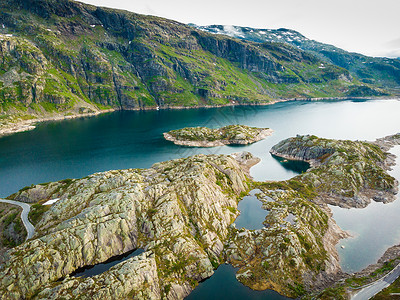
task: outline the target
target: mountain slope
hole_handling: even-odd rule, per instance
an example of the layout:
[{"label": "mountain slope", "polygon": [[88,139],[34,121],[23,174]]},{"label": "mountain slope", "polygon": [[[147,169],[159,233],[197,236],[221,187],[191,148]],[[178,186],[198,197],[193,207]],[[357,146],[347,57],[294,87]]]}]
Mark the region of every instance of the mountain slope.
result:
[{"label": "mountain slope", "polygon": [[371,57],[356,53],[352,53],[331,45],[322,43],[309,39],[298,32],[293,30],[283,28],[279,29],[257,29],[248,27],[216,25],[204,26],[197,26],[193,24],[190,25],[203,31],[218,34],[222,34],[241,39],[260,43],[271,42],[278,42],[288,44],[297,48],[308,52],[316,56],[325,62],[336,65],[349,70],[352,75],[359,78],[365,83],[374,84],[383,88],[389,88],[399,92],[400,80],[400,60],[387,58]]},{"label": "mountain slope", "polygon": [[303,97],[322,97],[383,95],[382,91],[361,83],[350,75],[348,71],[334,65],[324,63],[318,58],[306,52],[287,45],[272,43],[261,44],[203,32],[175,21],[118,10],[102,8],[67,0],[8,0],[0,2],[0,105],[3,123],[9,122],[10,115],[25,118],[58,114],[65,115],[86,113],[106,108],[127,109],[143,109],[151,107],[197,106],[227,104],[231,102],[242,103],[268,102],[273,99]]}]

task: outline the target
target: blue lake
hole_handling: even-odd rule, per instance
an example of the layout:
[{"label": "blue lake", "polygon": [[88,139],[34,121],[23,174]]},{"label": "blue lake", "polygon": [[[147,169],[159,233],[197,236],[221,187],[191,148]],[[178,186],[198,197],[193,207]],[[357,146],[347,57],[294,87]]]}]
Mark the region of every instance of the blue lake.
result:
[{"label": "blue lake", "polygon": [[[48,122],[40,124],[35,130],[0,138],[0,197],[5,197],[28,185],[70,178],[80,178],[96,172],[114,169],[139,168],[147,168],[157,162],[198,154],[226,154],[246,150],[261,158],[261,162],[251,169],[251,175],[257,180],[281,180],[290,178],[301,172],[304,166],[293,166],[273,157],[268,153],[271,147],[283,139],[300,134],[312,134],[327,138],[361,140],[370,140],[400,132],[400,122],[398,116],[400,109],[400,100],[369,100],[367,101],[294,101],[265,106],[232,107],[183,110],[168,110],[137,112],[131,111],[110,113],[91,118],[82,118],[58,122]],[[400,242],[399,219],[400,201],[385,205],[374,203],[364,210],[348,210],[333,208],[334,217],[342,228],[355,232],[359,238],[343,241],[347,246],[340,251],[343,267],[349,271],[356,270],[376,261],[385,248]],[[163,139],[162,132],[189,126],[206,126],[214,128],[229,124],[241,124],[275,129],[273,135],[260,142],[244,146],[229,146],[210,148],[196,148],[180,147]],[[368,215],[352,223],[353,211]],[[349,264],[357,256],[358,262]]]},{"label": "blue lake", "polygon": [[[370,264],[377,261],[389,247],[400,243],[400,195],[398,194],[396,200],[391,203],[385,204],[372,201],[370,205],[362,209],[346,209],[330,206],[335,219],[341,228],[350,232],[353,237],[339,241],[337,247],[341,260],[341,265],[344,271],[351,272],[355,272],[361,270]],[[393,170],[389,172],[395,178],[400,181],[400,146],[395,146],[391,152],[397,155],[397,163]]]},{"label": "blue lake", "polygon": [[262,209],[262,203],[255,195],[261,191],[257,189],[250,191],[249,195],[244,197],[238,204],[238,210],[240,211],[240,215],[236,218],[235,223],[237,229],[243,228],[251,230],[260,229],[264,227],[263,223],[265,219],[269,212],[266,210]]},{"label": "blue lake", "polygon": [[219,266],[212,277],[200,283],[198,287],[187,297],[184,299],[191,300],[201,300],[205,299],[209,300],[226,299],[235,300],[250,299],[259,300],[263,299],[274,300],[291,299],[281,295],[276,292],[271,290],[261,291],[256,291],[249,288],[237,281],[235,276],[237,269],[229,265],[224,264]]}]

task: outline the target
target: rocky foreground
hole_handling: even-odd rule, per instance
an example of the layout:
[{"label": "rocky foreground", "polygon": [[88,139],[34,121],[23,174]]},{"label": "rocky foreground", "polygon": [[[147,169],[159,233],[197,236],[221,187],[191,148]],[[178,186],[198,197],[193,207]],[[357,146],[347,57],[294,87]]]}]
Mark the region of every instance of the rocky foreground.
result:
[{"label": "rocky foreground", "polygon": [[400,143],[400,135],[398,134],[380,139],[373,143],[357,141],[325,139],[307,135],[287,139],[282,141],[273,147],[270,152],[275,155],[289,159],[308,161],[312,167],[309,171],[293,178],[291,182],[297,182],[309,192],[315,194],[321,202],[344,207],[365,207],[373,200],[386,203],[393,201],[398,190],[398,181],[386,172],[395,164],[395,155],[385,152],[395,145]]},{"label": "rocky foreground", "polygon": [[[313,161],[312,166],[308,171],[289,180],[278,182],[253,182],[248,175],[248,169],[258,161],[249,153],[230,155],[201,155],[154,164],[150,169],[131,169],[97,173],[81,179],[66,180],[29,187],[11,196],[15,200],[42,203],[50,199],[61,198],[37,219],[35,236],[30,240],[8,251],[0,270],[0,296],[6,299],[33,299],[76,298],[89,299],[133,297],[137,299],[182,299],[190,293],[200,281],[212,275],[215,268],[224,261],[240,268],[237,274],[237,279],[251,288],[261,290],[270,288],[290,297],[298,297],[314,294],[342,278],[335,243],[347,235],[333,222],[326,204],[334,199],[346,206],[365,205],[363,194],[380,200],[396,191],[396,180],[386,173],[390,155],[373,143],[328,140],[310,136],[300,136],[283,141],[273,148],[273,153],[288,157]],[[236,229],[233,223],[238,214],[237,204],[253,187],[262,190],[257,196],[263,203],[263,208],[270,211],[261,230]],[[100,263],[137,248],[145,249],[144,253],[120,263],[103,273],[89,278],[77,278],[68,276],[79,268]],[[395,136],[383,140],[395,144],[400,140]]]},{"label": "rocky foreground", "polygon": [[273,130],[268,128],[259,128],[242,125],[229,125],[221,128],[213,129],[205,127],[189,127],[177,130],[173,130],[163,134],[166,140],[174,142],[174,144],[178,145],[194,147],[213,147],[233,144],[236,145],[244,145],[253,143],[264,139],[272,134]]}]

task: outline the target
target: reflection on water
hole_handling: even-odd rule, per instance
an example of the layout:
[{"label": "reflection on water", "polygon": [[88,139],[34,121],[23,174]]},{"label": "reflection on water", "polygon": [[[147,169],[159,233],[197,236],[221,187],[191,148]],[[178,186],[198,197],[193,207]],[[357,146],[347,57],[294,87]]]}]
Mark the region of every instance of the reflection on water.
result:
[{"label": "reflection on water", "polygon": [[[397,194],[397,199],[391,203],[385,204],[372,201],[370,205],[362,209],[346,209],[333,206],[329,206],[333,213],[333,217],[341,228],[350,232],[353,236],[352,238],[341,240],[337,246],[343,270],[347,272],[355,272],[361,270],[370,264],[375,263],[383,254],[387,248],[400,243],[400,198]],[[400,146],[395,146],[390,152],[397,155],[397,165],[389,173],[398,180],[400,179]]]},{"label": "reflection on water", "polygon": [[244,197],[239,203],[238,208],[240,214],[235,221],[236,228],[243,228],[251,230],[260,229],[264,227],[263,223],[265,219],[269,212],[269,211],[262,209],[262,203],[255,195],[262,191],[258,189],[253,189],[255,190],[250,191],[249,195]]},{"label": "reflection on water", "polygon": [[[50,122],[42,123],[34,130],[0,138],[0,197],[5,197],[17,191],[25,186],[68,178],[80,178],[96,172],[115,169],[138,168],[147,168],[157,162],[203,153],[229,154],[233,152],[246,150],[261,158],[261,162],[251,169],[251,175],[257,180],[284,180],[295,176],[298,172],[286,167],[269,154],[270,148],[281,140],[300,134],[314,134],[321,137],[343,139],[373,140],[399,131],[398,116],[400,109],[400,101],[392,100],[372,100],[367,102],[337,101],[305,102],[297,101],[257,107],[229,107],[205,109],[145,111],[146,112],[125,111],[106,114],[91,118],[83,118],[58,122]],[[219,127],[231,124],[240,124],[252,126],[273,128],[274,134],[259,142],[241,147],[230,146],[210,148],[186,148],[177,146],[163,139],[162,133],[174,129],[197,126]]]},{"label": "reflection on water", "polygon": [[198,287],[187,297],[184,299],[193,300],[217,300],[221,299],[240,300],[246,299],[259,300],[265,299],[272,300],[276,300],[291,299],[280,295],[276,292],[271,290],[261,291],[255,291],[245,286],[236,280],[235,274],[237,270],[230,265],[220,265],[212,277],[200,283]]},{"label": "reflection on water", "polygon": [[142,249],[137,249],[135,250],[122,255],[116,256],[110,259],[103,263],[98,264],[93,266],[84,267],[77,270],[73,273],[72,272],[71,276],[78,277],[90,277],[101,274],[102,273],[108,270],[115,265],[126,260],[130,258],[138,255],[144,252],[144,250]]}]

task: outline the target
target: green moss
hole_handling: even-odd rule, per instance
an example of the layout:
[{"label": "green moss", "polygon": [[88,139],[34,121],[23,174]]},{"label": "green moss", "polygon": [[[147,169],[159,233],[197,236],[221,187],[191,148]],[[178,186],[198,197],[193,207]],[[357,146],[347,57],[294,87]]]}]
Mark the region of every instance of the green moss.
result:
[{"label": "green moss", "polygon": [[300,297],[306,294],[307,293],[303,285],[299,283],[295,283],[294,285],[289,284],[288,286],[293,292],[293,293],[296,297]]},{"label": "green moss", "polygon": [[39,223],[45,212],[46,212],[50,209],[50,205],[34,204],[31,207],[31,209],[28,216],[33,225],[35,225]]}]

